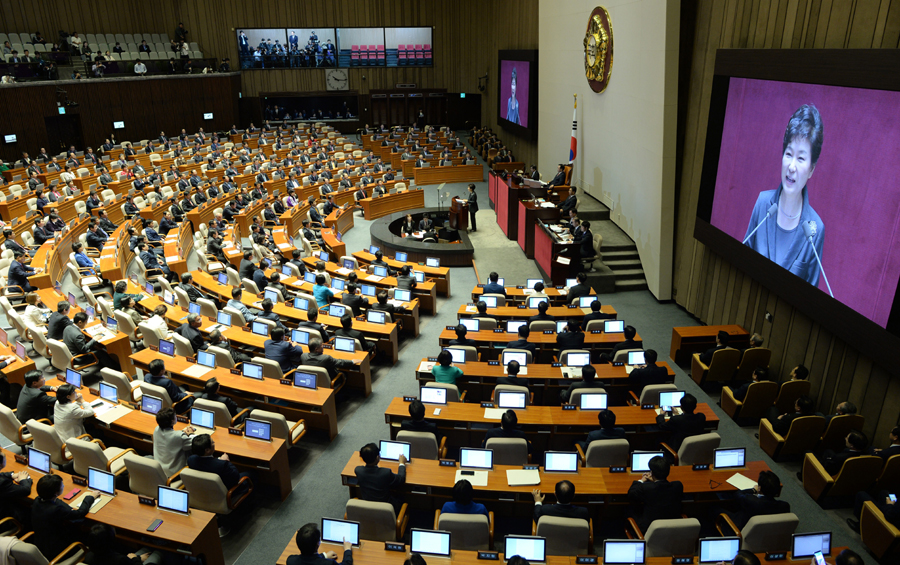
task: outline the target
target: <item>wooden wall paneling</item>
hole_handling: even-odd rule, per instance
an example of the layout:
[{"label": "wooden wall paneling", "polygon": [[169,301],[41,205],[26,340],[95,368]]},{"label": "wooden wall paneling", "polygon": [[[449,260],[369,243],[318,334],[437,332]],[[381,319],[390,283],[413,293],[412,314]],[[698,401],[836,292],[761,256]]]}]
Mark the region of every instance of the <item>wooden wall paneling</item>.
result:
[{"label": "wooden wall paneling", "polygon": [[[876,420],[875,416],[864,413],[867,425],[864,429],[870,442],[878,446],[885,447],[890,443],[889,439],[889,435],[893,427],[897,426],[900,421],[900,414],[897,410],[896,407],[900,401],[900,380],[888,378],[887,386],[882,401],[882,409],[878,415]],[[873,426],[868,426],[871,419]],[[879,401],[876,397],[875,401]]]},{"label": "wooden wall paneling", "polygon": [[[893,420],[895,425],[897,421],[897,412],[895,407],[888,403],[887,393],[891,379],[888,372],[879,367],[874,367],[868,378],[863,404],[866,408],[862,412],[865,417],[863,431],[870,440],[876,436],[875,431],[882,417]],[[882,414],[886,410],[890,411],[890,414]]]},{"label": "wooden wall paneling", "polygon": [[828,358],[827,368],[824,373],[824,377],[819,402],[823,413],[832,413],[837,404],[845,400],[844,396],[839,393],[839,379],[842,366],[842,362],[846,346],[841,340],[834,338],[832,343],[831,352]]}]

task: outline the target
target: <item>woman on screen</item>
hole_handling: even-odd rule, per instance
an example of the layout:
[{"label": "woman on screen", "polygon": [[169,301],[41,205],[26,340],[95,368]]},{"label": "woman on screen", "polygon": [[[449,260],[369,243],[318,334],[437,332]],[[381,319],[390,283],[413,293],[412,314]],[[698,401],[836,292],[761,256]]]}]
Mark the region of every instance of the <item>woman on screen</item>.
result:
[{"label": "woman on screen", "polygon": [[824,239],[824,224],[810,204],[807,183],[813,175],[823,142],[823,124],[818,110],[813,105],[803,105],[791,116],[784,134],[780,186],[776,189],[761,192],[753,209],[744,243],[757,252],[815,286],[819,283],[820,268],[814,253],[821,258]]},{"label": "woman on screen", "polygon": [[517,71],[515,67],[513,67],[511,74],[510,96],[508,100],[506,120],[518,125],[519,123],[519,106],[517,98],[516,100]]}]

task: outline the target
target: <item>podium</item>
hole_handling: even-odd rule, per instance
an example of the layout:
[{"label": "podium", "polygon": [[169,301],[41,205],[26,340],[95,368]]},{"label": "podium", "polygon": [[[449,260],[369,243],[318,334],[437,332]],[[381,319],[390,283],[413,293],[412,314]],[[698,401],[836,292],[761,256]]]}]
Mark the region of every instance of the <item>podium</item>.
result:
[{"label": "podium", "polygon": [[466,231],[468,227],[468,214],[469,208],[468,203],[460,200],[454,195],[451,202],[449,216],[450,229]]}]

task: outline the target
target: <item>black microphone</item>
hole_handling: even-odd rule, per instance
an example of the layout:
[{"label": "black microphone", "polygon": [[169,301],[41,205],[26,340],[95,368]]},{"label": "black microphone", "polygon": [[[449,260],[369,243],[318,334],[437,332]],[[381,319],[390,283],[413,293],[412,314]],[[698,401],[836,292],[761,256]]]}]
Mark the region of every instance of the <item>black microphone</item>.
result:
[{"label": "black microphone", "polygon": [[744,245],[752,236],[766,221],[770,217],[774,215],[777,211],[777,203],[773,203],[769,208],[766,213],[766,215],[753,230],[746,237],[742,242]]},{"label": "black microphone", "polygon": [[826,276],[819,257],[817,253],[813,239],[817,232],[817,223],[814,221],[809,221],[801,224],[806,238],[806,239],[810,244],[814,253],[815,257],[826,283],[829,292],[832,298],[834,298],[833,292],[831,290],[830,285]]}]

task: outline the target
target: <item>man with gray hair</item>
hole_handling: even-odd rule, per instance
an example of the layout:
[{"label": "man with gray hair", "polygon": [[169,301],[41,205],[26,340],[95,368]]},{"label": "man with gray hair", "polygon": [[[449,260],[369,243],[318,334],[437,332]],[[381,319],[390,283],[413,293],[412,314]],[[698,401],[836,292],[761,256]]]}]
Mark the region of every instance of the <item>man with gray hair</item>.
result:
[{"label": "man with gray hair", "polygon": [[330,379],[335,379],[338,375],[338,369],[352,369],[355,365],[351,360],[343,359],[336,359],[329,355],[323,353],[323,343],[321,339],[317,338],[313,338],[309,340],[309,352],[302,355],[301,360],[301,364],[325,368],[328,372]]},{"label": "man with gray hair", "polygon": [[762,347],[764,342],[764,338],[758,333],[753,333],[750,338],[749,341],[751,348],[757,348]]},{"label": "man with gray hair", "polygon": [[174,331],[190,342],[194,353],[200,350],[206,349],[207,345],[200,330],[202,323],[202,317],[198,314],[190,313],[187,317],[186,321],[178,328]]}]

